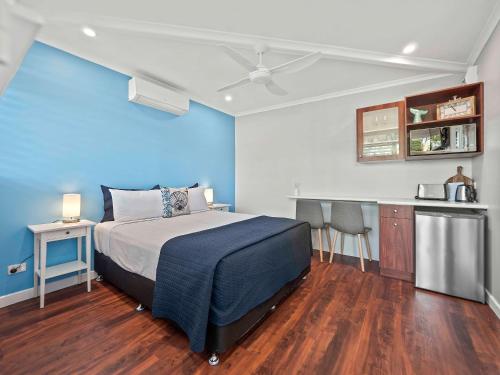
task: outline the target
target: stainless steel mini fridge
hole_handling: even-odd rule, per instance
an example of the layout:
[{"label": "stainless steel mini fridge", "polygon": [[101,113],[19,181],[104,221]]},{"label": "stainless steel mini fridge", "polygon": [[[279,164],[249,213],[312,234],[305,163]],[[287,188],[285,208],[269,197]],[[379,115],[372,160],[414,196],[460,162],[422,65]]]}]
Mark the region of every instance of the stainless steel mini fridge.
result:
[{"label": "stainless steel mini fridge", "polygon": [[417,210],[415,223],[416,229],[416,271],[416,287],[430,290],[477,301],[484,303],[485,299],[484,284],[484,249],[485,225],[486,219],[484,215],[476,212],[452,212],[425,210],[426,211]]}]

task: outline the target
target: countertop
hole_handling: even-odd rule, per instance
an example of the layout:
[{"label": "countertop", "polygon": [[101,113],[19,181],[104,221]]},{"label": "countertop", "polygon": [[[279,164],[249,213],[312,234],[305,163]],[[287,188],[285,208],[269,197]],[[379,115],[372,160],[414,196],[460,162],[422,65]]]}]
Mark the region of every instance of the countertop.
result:
[{"label": "countertop", "polygon": [[292,195],[286,196],[290,199],[303,199],[310,200],[333,201],[352,201],[373,203],[380,204],[403,205],[426,207],[456,208],[465,209],[474,209],[487,210],[489,205],[477,203],[471,203],[453,202],[445,201],[423,200],[403,198],[391,198],[369,197],[338,196],[334,195],[324,195],[302,194],[298,196]]}]

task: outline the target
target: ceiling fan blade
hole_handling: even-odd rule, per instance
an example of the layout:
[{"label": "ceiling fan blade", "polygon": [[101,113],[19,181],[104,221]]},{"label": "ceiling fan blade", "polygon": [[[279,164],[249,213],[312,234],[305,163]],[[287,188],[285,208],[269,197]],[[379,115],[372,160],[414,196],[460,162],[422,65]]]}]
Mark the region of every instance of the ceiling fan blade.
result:
[{"label": "ceiling fan blade", "polygon": [[239,80],[222,87],[217,90],[219,92],[223,91],[236,87],[245,85],[249,83],[250,83],[250,81],[249,77],[245,77],[245,78]]},{"label": "ceiling fan blade", "polygon": [[274,74],[286,74],[298,72],[308,67],[318,61],[322,56],[322,52],[315,52],[310,54],[309,54],[291,61],[285,63],[272,68],[269,70]]},{"label": "ceiling fan blade", "polygon": [[275,95],[283,96],[288,94],[288,92],[279,86],[273,81],[269,81],[269,82],[265,84],[265,86],[268,90],[270,92]]},{"label": "ceiling fan blade", "polygon": [[237,51],[230,47],[226,45],[220,45],[219,47],[230,57],[236,62],[242,66],[247,70],[251,72],[257,69],[256,65],[244,56]]}]

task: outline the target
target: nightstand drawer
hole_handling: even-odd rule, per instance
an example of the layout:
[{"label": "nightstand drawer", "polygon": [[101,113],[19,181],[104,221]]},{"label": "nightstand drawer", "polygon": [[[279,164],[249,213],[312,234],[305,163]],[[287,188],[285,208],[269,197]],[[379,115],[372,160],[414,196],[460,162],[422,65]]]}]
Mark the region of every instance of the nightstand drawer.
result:
[{"label": "nightstand drawer", "polygon": [[212,208],[212,210],[219,211],[227,212],[229,211],[229,207],[215,207],[217,208]]},{"label": "nightstand drawer", "polygon": [[87,235],[86,234],[86,228],[65,228],[67,229],[63,229],[55,231],[47,232],[42,234],[44,240],[48,242],[61,240],[79,237]]},{"label": "nightstand drawer", "polygon": [[230,204],[222,203],[213,203],[213,204],[209,206],[209,209],[214,211],[218,211],[229,212]]}]

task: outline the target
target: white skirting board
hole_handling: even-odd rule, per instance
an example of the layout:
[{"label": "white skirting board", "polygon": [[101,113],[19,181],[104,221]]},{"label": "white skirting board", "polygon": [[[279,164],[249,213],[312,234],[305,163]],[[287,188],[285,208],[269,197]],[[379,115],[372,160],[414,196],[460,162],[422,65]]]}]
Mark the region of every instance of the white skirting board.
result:
[{"label": "white skirting board", "polygon": [[[23,301],[34,298],[34,287],[27,289],[9,294],[8,295],[0,296],[0,308],[4,307]],[[72,286],[78,284],[78,274],[70,277],[47,283],[46,286],[46,294]],[[97,277],[97,273],[93,270],[91,273],[91,278],[94,279]],[[86,273],[82,273],[81,279],[86,281]]]},{"label": "white skirting board", "polygon": [[494,312],[499,320],[500,318],[500,304],[488,290],[486,290],[486,299],[487,303]]}]

